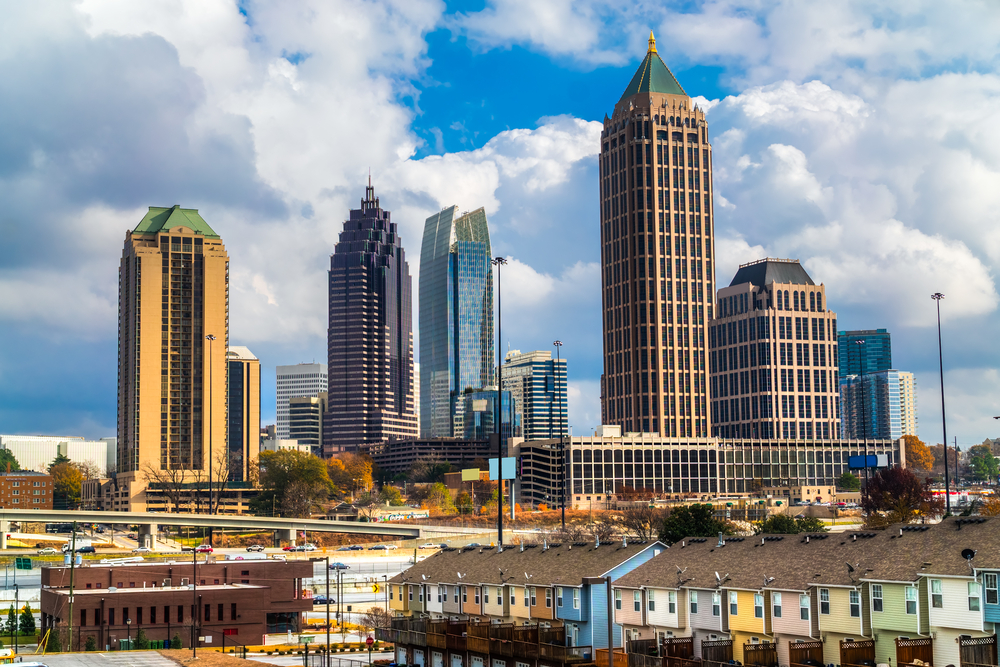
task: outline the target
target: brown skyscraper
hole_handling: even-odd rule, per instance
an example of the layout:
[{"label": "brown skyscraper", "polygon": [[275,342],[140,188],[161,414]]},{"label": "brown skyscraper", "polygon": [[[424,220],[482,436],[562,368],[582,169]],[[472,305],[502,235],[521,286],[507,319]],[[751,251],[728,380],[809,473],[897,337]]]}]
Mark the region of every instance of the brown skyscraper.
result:
[{"label": "brown skyscraper", "polygon": [[654,432],[666,437],[704,437],[710,435],[706,355],[706,323],[711,320],[714,289],[711,149],[704,113],[696,107],[660,58],[651,33],[648,52],[610,117],[605,117],[600,159],[604,373],[602,381],[603,423],[620,425],[626,432]]},{"label": "brown skyscraper", "polygon": [[135,229],[127,233],[120,266],[117,490],[113,499],[113,509],[145,510],[145,486],[161,471],[182,470],[184,478],[207,480],[211,460],[218,476],[216,460],[227,448],[228,256],[221,239],[194,209],[152,207]]}]

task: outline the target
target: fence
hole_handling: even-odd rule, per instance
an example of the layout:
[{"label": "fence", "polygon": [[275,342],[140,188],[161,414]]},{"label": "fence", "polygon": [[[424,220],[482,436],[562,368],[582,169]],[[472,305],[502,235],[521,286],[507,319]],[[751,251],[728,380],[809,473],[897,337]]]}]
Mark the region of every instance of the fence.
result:
[{"label": "fence", "polygon": [[733,640],[702,640],[701,647],[702,658],[704,662],[730,663],[733,658]]},{"label": "fence", "polygon": [[[617,648],[613,654],[613,667],[629,667],[628,660],[628,656],[622,648]],[[608,649],[595,649],[595,661],[596,667],[608,667]]]},{"label": "fence", "polygon": [[777,658],[777,645],[773,642],[763,642],[758,644],[750,643],[744,644],[744,664],[749,665],[757,665],[763,667],[777,667],[778,663]]},{"label": "fence", "polygon": [[813,641],[809,642],[789,642],[789,661],[790,665],[801,666],[822,667],[823,663],[823,641]]},{"label": "fence", "polygon": [[842,640],[840,643],[840,661],[842,667],[875,667],[875,644],[874,640]]},{"label": "fence", "polygon": [[344,658],[323,653],[315,653],[303,655],[303,667],[368,667],[367,661]]},{"label": "fence", "polygon": [[928,664],[933,664],[933,640],[929,638],[906,639],[896,638],[896,657],[898,665],[912,665],[916,659]]},{"label": "fence", "polygon": [[961,667],[971,667],[996,666],[998,657],[997,646],[997,636],[993,635],[988,637],[960,637],[960,661]]}]

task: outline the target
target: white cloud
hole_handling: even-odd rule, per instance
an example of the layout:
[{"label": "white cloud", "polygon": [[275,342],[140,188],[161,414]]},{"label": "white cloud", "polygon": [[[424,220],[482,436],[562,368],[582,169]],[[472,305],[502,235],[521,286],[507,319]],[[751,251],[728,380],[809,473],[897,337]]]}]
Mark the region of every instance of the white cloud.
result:
[{"label": "white cloud", "polygon": [[592,435],[594,431],[602,422],[602,416],[600,400],[600,382],[591,380],[576,380],[567,382],[568,420],[575,436],[581,436]]}]

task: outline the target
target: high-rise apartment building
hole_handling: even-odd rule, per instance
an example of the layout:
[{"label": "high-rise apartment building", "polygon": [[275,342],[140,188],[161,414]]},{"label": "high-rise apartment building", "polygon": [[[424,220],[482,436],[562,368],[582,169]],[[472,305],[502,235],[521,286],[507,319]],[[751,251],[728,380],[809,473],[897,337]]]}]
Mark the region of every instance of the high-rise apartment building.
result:
[{"label": "high-rise apartment building", "polygon": [[520,429],[525,440],[540,440],[567,436],[567,398],[566,393],[567,359],[553,359],[550,351],[537,351],[522,353],[517,349],[506,353],[501,372],[502,389],[511,394],[516,414],[520,415]]},{"label": "high-rise apartment building", "polygon": [[336,244],[329,273],[328,367],[329,371],[328,410],[325,416],[323,444],[325,456],[337,451],[355,450],[361,446],[417,435],[417,422],[413,397],[413,356],[411,277],[396,224],[390,221],[390,212],[382,209],[369,181],[360,209],[352,209]]},{"label": "high-rise apartment building", "polygon": [[135,229],[127,233],[119,267],[118,486],[114,501],[114,509],[144,509],[147,470],[181,469],[207,475],[210,463],[227,448],[227,375],[229,259],[221,239],[195,209],[183,209],[176,205],[169,208],[151,207]]},{"label": "high-rise apartment building", "polygon": [[260,413],[260,362],[246,346],[229,346],[227,355],[228,375],[228,445],[229,459],[228,464],[230,481],[246,481],[250,478],[249,467],[259,451]]},{"label": "high-rise apartment building", "polygon": [[892,369],[891,346],[891,338],[886,329],[843,331],[838,332],[839,354],[839,370],[841,379],[850,375],[863,375]]},{"label": "high-rise apartment building", "polygon": [[318,455],[322,455],[322,445],[323,423],[327,409],[328,396],[324,391],[317,396],[293,397],[290,401],[289,409],[290,425],[290,439],[295,440],[301,445],[309,445],[312,453]]},{"label": "high-rise apartment building", "polygon": [[768,259],[741,265],[729,287],[718,290],[717,315],[709,328],[710,366],[713,435],[723,438],[796,439],[832,440],[840,437],[839,395],[837,365],[836,314],[826,308],[825,286],[815,284],[797,260]]},{"label": "high-rise apartment building", "polygon": [[491,248],[486,214],[483,208],[459,216],[457,206],[451,206],[426,219],[422,244],[419,292],[420,299],[421,435],[426,438],[462,437],[465,410],[462,395],[468,390],[482,390],[495,385]]},{"label": "high-rise apartment building", "polygon": [[891,369],[859,375],[850,375],[840,379],[840,388],[842,412],[842,426],[844,437],[859,439],[897,439],[905,435],[917,435],[915,380],[912,373]]},{"label": "high-rise apartment building", "polygon": [[604,353],[602,385],[603,424],[619,425],[627,432],[650,432],[669,437],[706,437],[709,433],[706,326],[713,316],[714,276],[713,267],[714,247],[712,189],[712,152],[705,115],[693,102],[658,55],[651,34],[648,52],[609,118],[605,116],[600,149],[600,187]]},{"label": "high-rise apartment building", "polygon": [[279,439],[286,439],[290,438],[289,402],[292,397],[315,396],[328,391],[328,368],[326,363],[301,363],[296,365],[276,366],[276,434]]}]

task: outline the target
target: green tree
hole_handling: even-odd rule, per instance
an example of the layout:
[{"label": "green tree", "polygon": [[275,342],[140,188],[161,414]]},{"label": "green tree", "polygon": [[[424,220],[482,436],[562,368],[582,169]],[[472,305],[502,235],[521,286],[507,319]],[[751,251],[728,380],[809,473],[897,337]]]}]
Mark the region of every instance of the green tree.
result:
[{"label": "green tree", "polygon": [[177,634],[175,634],[170,643],[170,649],[179,649],[183,648],[181,637]]},{"label": "green tree", "polygon": [[49,636],[45,651],[48,653],[58,653],[62,651],[62,646],[60,634],[61,634],[61,627],[58,626],[53,628],[49,632]]},{"label": "green tree", "polygon": [[20,633],[27,635],[31,635],[35,633],[36,627],[35,620],[30,608],[30,605],[26,603],[21,611],[19,627]]},{"label": "green tree", "polygon": [[379,493],[379,499],[384,503],[391,506],[402,506],[405,504],[400,491],[397,487],[386,484],[382,486],[382,487]]},{"label": "green tree", "polygon": [[473,513],[474,509],[472,497],[469,492],[463,490],[458,495],[455,501],[455,505],[460,513],[465,514],[469,514]]},{"label": "green tree", "polygon": [[134,644],[133,648],[137,650],[148,650],[150,647],[150,641],[147,636],[144,629],[140,628],[136,635]]},{"label": "green tree", "polygon": [[710,504],[694,504],[673,508],[664,522],[659,534],[660,540],[670,545],[686,537],[709,537],[717,535],[718,533],[731,534],[731,529],[722,521],[714,517],[714,507]]},{"label": "green tree", "polygon": [[21,468],[18,462],[12,453],[9,450],[3,449],[0,452],[0,470],[6,471],[8,464],[11,471],[19,471]]},{"label": "green tree", "polygon": [[849,471],[846,471],[837,478],[837,487],[849,491],[858,491],[861,487],[861,481],[858,476]]},{"label": "green tree", "polygon": [[309,504],[308,500],[320,497],[325,499],[333,489],[327,470],[327,466],[323,460],[309,453],[290,450],[262,451],[259,458],[261,493],[250,504],[251,510],[258,516],[270,516],[273,512],[280,513],[285,505],[286,497],[289,487],[293,487],[288,499],[289,510],[296,511]]},{"label": "green tree", "polygon": [[785,514],[774,514],[769,517],[755,526],[755,533],[772,534],[796,534],[800,532],[799,527],[795,519]]},{"label": "green tree", "polygon": [[426,508],[447,514],[453,514],[457,512],[450,492],[443,483],[438,482],[424,487],[420,495],[421,505]]},{"label": "green tree", "polygon": [[829,532],[829,528],[819,519],[815,517],[808,516],[795,520],[800,533],[807,532],[811,533],[822,532]]},{"label": "green tree", "polygon": [[71,459],[70,459],[62,453],[58,453],[54,460],[50,463],[47,470],[51,473],[53,469],[57,466],[71,463]]},{"label": "green tree", "polygon": [[85,645],[85,651],[92,652],[97,650],[97,646],[95,637],[93,635],[89,635],[86,640]]},{"label": "green tree", "polygon": [[998,467],[997,461],[988,445],[981,444],[969,448],[969,461],[974,475],[976,479],[988,481],[994,479],[1000,475],[1000,470]]}]

